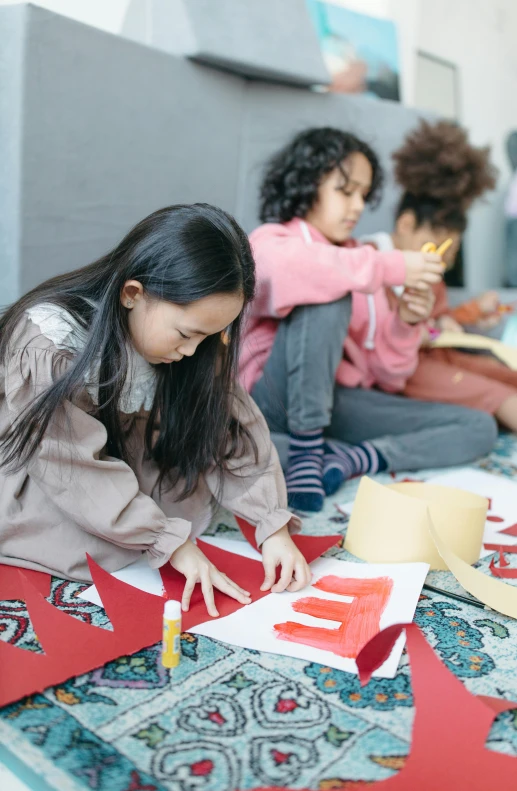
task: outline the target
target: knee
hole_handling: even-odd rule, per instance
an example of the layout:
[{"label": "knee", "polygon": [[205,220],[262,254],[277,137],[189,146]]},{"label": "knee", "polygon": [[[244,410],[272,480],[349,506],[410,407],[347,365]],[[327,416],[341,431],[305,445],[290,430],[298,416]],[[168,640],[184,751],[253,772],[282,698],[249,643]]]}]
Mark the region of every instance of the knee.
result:
[{"label": "knee", "polygon": [[483,456],[491,452],[496,442],[498,435],[498,426],[494,417],[487,413],[477,410],[465,409],[464,422],[464,429],[472,439],[473,454],[477,457]]},{"label": "knee", "polygon": [[346,296],[336,301],[322,304],[301,306],[297,307],[291,316],[295,314],[298,316],[304,315],[309,316],[311,323],[318,327],[319,332],[327,330],[326,329],[334,331],[339,327],[347,329],[350,321],[352,309],[352,298],[351,294],[347,294]]}]

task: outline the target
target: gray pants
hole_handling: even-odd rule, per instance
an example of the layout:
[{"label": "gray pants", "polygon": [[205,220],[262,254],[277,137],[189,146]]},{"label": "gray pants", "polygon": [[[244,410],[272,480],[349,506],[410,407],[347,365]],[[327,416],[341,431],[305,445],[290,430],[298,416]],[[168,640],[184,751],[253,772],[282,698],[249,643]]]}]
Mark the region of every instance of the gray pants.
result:
[{"label": "gray pants", "polygon": [[253,389],[252,396],[265,416],[285,467],[288,442],[287,432],[302,432],[323,428],[326,435],[344,443],[353,444],[368,440],[384,455],[390,470],[407,470],[456,465],[466,463],[491,451],[497,436],[497,424],[491,416],[483,412],[453,405],[419,401],[374,390],[341,387],[335,383],[336,371],[340,361],[351,312],[351,301],[348,297],[337,302],[323,305],[298,307],[279,325],[273,348],[260,380]]}]

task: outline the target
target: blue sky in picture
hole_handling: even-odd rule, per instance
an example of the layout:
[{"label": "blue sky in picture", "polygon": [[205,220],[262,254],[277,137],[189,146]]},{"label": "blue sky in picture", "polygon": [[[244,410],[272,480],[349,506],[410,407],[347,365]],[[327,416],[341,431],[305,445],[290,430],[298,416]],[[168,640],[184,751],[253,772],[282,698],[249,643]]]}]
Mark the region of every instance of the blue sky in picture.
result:
[{"label": "blue sky in picture", "polygon": [[381,70],[389,70],[395,75],[399,75],[399,63],[396,26],[392,21],[355,12],[329,2],[320,2],[320,0],[306,0],[310,15],[318,32],[323,51],[337,55],[341,43],[350,54],[352,50],[357,59],[366,62],[368,69],[368,80],[376,80]]}]

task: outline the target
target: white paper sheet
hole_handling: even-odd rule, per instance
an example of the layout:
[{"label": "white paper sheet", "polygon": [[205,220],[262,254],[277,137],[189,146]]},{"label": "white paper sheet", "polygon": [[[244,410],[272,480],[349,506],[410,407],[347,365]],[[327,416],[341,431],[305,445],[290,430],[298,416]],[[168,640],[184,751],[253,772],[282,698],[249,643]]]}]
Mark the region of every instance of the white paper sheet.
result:
[{"label": "white paper sheet", "polygon": [[[282,640],[275,635],[274,625],[291,621],[310,626],[337,629],[338,623],[295,612],[292,607],[293,603],[303,598],[312,597],[346,602],[352,599],[324,592],[310,586],[296,593],[273,594],[251,604],[224,618],[209,621],[192,629],[193,633],[204,635],[233,645],[312,661],[348,672],[357,673],[357,668],[354,659],[341,657],[329,651]],[[345,578],[363,579],[386,576],[391,577],[394,584],[389,600],[380,621],[380,629],[395,623],[412,621],[417,602],[430,566],[423,563],[399,564],[365,564],[320,558],[311,564],[314,583],[326,575],[334,575]],[[406,637],[401,635],[389,657],[373,675],[380,677],[391,678],[395,676]]]}]

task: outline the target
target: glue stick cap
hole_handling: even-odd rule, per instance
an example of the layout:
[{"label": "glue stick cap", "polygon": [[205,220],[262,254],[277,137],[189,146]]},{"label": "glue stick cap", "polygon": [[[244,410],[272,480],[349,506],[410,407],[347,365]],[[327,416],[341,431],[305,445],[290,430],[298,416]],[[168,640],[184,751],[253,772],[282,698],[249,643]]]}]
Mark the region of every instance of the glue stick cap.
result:
[{"label": "glue stick cap", "polygon": [[181,618],[181,605],[179,601],[173,600],[168,600],[165,602],[164,613],[164,618],[168,620],[177,620]]}]

